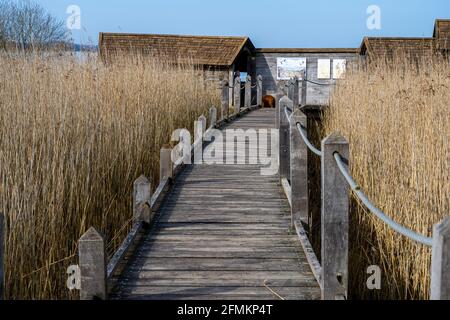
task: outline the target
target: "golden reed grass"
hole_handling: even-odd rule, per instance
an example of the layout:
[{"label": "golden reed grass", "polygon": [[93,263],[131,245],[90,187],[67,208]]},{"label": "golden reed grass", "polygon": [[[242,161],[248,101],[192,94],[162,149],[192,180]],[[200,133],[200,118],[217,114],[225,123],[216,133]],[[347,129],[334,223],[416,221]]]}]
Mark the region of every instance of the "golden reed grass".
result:
[{"label": "golden reed grass", "polygon": [[162,145],[168,142],[173,129],[186,127],[192,129],[194,121],[212,105],[218,105],[218,94],[189,67],[175,67],[135,57],[107,66],[92,59],[82,63],[71,57],[52,58],[22,57],[15,58],[0,56],[0,209],[6,216],[6,256],[5,274],[6,297],[12,299],[72,298],[65,286],[67,266],[76,262],[77,240],[91,225],[105,233],[109,255],[120,244],[130,225],[132,183],[141,173],[152,178],[154,188],[158,182],[159,152]]},{"label": "golden reed grass", "polygon": [[[337,130],[349,140],[351,173],[371,200],[383,211],[397,222],[421,234],[432,237],[432,227],[449,214],[449,199],[450,191],[449,176],[450,150],[449,146],[450,130],[450,70],[448,61],[426,61],[421,65],[413,64],[398,56],[393,63],[372,64],[365,70],[350,71],[346,79],[338,85],[332,97],[331,106],[324,116],[325,135]],[[399,235],[357,203],[353,194],[352,198],[350,242],[350,294],[357,298],[410,299],[424,299],[429,298],[431,249]],[[368,265],[379,265],[382,270],[382,290],[368,291],[366,285]]]}]

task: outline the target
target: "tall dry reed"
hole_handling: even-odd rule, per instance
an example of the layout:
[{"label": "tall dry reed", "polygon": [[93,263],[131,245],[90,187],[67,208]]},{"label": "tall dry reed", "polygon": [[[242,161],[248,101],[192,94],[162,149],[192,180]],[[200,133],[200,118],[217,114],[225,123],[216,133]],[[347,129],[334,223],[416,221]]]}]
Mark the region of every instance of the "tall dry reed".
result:
[{"label": "tall dry reed", "polygon": [[177,128],[192,127],[194,120],[212,105],[217,105],[218,92],[198,77],[193,67],[173,67],[163,63],[136,57],[122,60],[108,67],[92,58],[82,63],[74,58],[5,57],[0,56],[0,209],[6,216],[6,298],[71,298],[65,286],[65,267],[76,262],[77,240],[90,226],[95,226],[106,235],[108,253],[112,253],[123,238],[130,224],[132,183],[141,174],[151,177],[155,186],[158,182],[159,154],[160,147],[169,141],[171,132]]},{"label": "tall dry reed", "polygon": [[[351,173],[371,200],[382,210],[397,222],[428,237],[432,235],[432,226],[449,214],[450,178],[449,174],[450,156],[449,140],[450,136],[450,69],[447,61],[428,61],[422,65],[413,64],[398,56],[394,63],[371,65],[368,69],[351,72],[337,87],[332,98],[331,106],[325,114],[324,125],[326,135],[336,130],[347,137],[350,143],[350,159]],[[431,249],[399,235],[357,203],[353,195],[352,199],[350,245],[350,293],[357,298],[426,299],[429,295]],[[369,265],[379,265],[382,270],[382,289],[373,291],[366,290],[367,270]]]}]

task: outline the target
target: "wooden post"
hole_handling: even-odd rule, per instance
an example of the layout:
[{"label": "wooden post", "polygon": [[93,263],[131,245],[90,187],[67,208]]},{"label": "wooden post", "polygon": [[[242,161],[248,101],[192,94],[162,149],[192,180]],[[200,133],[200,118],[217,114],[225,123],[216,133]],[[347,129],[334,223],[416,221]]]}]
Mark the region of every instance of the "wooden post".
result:
[{"label": "wooden post", "polygon": [[251,86],[251,82],[252,80],[250,75],[247,75],[246,79],[245,88],[245,95],[244,106],[246,107],[250,107],[251,105],[251,90],[252,90]]},{"label": "wooden post", "polygon": [[262,82],[262,77],[263,76],[259,75],[257,77],[257,102],[256,104],[260,107],[262,107],[262,100],[263,96],[262,87],[263,83]]},{"label": "wooden post", "polygon": [[299,79],[296,77],[295,76],[292,80],[292,100],[294,104],[294,107],[297,107],[299,104]]},{"label": "wooden post", "polygon": [[322,201],[321,214],[321,256],[322,272],[321,276],[322,286],[322,299],[327,300],[341,299],[347,297],[348,280],[348,226],[349,194],[348,185],[341,173],[334,158],[334,153],[338,152],[346,163],[348,168],[349,150],[349,144],[345,138],[336,133],[332,133],[322,141],[321,174]]},{"label": "wooden post", "polygon": [[80,291],[80,300],[87,300],[100,299],[104,300],[107,298],[106,277],[106,259],[104,239],[103,236],[94,228],[92,227],[78,240],[79,264],[81,276],[80,283],[81,284]]},{"label": "wooden post", "polygon": [[288,98],[293,101],[292,92],[293,92],[292,87],[293,89],[292,80],[293,79],[288,79],[290,80],[287,80],[286,84],[287,88],[286,86],[287,94]]},{"label": "wooden post", "polygon": [[431,300],[450,300],[450,217],[447,217],[441,222],[435,225],[433,229],[433,243],[432,252],[431,275],[431,292],[430,296]]},{"label": "wooden post", "polygon": [[160,153],[160,182],[163,181],[164,177],[167,177],[172,178],[173,176],[173,164],[171,154],[172,156],[172,150],[169,145],[165,145],[161,148]]},{"label": "wooden post", "polygon": [[285,178],[290,179],[290,167],[289,144],[289,123],[286,117],[285,112],[285,107],[293,109],[293,104],[291,100],[286,96],[280,99],[279,117],[280,121],[279,136],[279,171],[280,179]]},{"label": "wooden post", "polygon": [[6,246],[5,245],[5,219],[4,214],[0,212],[0,300],[4,300],[4,275],[5,251]]},{"label": "wooden post", "polygon": [[203,140],[205,131],[206,123],[206,119],[203,115],[199,117],[199,119],[194,124],[194,150],[193,159],[195,164],[202,164],[203,162],[203,157],[202,153],[203,147]]},{"label": "wooden post", "polygon": [[202,139],[206,130],[207,122],[207,121],[206,117],[203,115],[201,115],[198,120],[201,124],[202,128],[201,126],[201,137]]},{"label": "wooden post", "polygon": [[239,72],[238,74],[234,80],[234,103],[235,113],[239,114],[241,106],[241,82]]},{"label": "wooden post", "polygon": [[229,108],[229,84],[227,80],[223,80],[222,83],[222,97],[221,114],[221,118],[222,120],[228,118]]},{"label": "wooden post", "polygon": [[300,104],[301,106],[305,106],[307,101],[307,88],[306,75],[306,71],[303,72],[302,81],[302,92]]},{"label": "wooden post", "polygon": [[151,182],[143,174],[137,179],[135,181],[133,187],[134,187],[133,192],[133,216],[135,220],[139,221],[143,221],[150,224],[151,218],[151,212],[150,208],[151,196]]},{"label": "wooden post", "polygon": [[217,110],[214,106],[209,109],[210,123],[210,127],[212,128],[216,127],[217,121]]},{"label": "wooden post", "polygon": [[285,96],[283,92],[280,90],[276,92],[275,99],[275,120],[275,125],[276,129],[279,129],[280,127],[280,103],[281,99]]},{"label": "wooden post", "polygon": [[307,122],[307,117],[295,106],[291,119],[290,132],[290,156],[291,200],[291,217],[292,227],[294,227],[294,222],[301,221],[307,225],[309,224],[308,217],[308,187],[307,152],[308,148],[302,139],[298,131],[297,124],[298,123],[306,128]]}]

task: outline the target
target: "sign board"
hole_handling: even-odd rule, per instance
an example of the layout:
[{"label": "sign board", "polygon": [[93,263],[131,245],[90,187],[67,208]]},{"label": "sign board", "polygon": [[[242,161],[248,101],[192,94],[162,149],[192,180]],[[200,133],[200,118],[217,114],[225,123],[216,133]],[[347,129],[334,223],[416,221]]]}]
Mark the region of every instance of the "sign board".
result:
[{"label": "sign board", "polygon": [[346,59],[333,59],[333,79],[339,79],[344,78],[346,70]]},{"label": "sign board", "polygon": [[317,78],[320,79],[330,79],[331,75],[331,60],[329,59],[318,59],[318,71]]},{"label": "sign board", "polygon": [[277,80],[288,80],[295,77],[302,79],[303,73],[306,69],[306,58],[288,58],[278,57],[277,60]]}]

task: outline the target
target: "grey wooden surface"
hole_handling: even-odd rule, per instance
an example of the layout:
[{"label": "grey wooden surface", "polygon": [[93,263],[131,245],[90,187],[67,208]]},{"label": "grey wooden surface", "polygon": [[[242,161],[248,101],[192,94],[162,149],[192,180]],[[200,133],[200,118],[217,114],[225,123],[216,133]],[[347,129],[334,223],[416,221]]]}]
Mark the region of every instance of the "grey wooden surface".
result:
[{"label": "grey wooden surface", "polygon": [[[278,81],[277,78],[277,57],[299,57],[306,58],[307,62],[307,78],[310,80],[321,83],[333,83],[333,80],[323,80],[317,79],[317,70],[318,66],[317,59],[336,59],[341,58],[346,59],[348,63],[347,67],[349,68],[356,61],[357,55],[353,53],[344,52],[340,53],[299,53],[279,52],[275,53],[263,52],[258,52],[256,55],[256,73],[262,76],[263,84],[263,94],[276,94]],[[332,90],[332,86],[317,85],[312,83],[308,83],[307,88],[307,100],[304,104],[317,105],[328,105],[328,101]]]},{"label": "grey wooden surface", "polygon": [[[134,254],[129,258],[122,274],[110,294],[111,299],[280,299],[320,299],[320,288],[312,272],[297,236],[290,228],[290,207],[279,185],[277,176],[260,176],[260,164],[216,164],[212,165],[189,165],[178,177],[171,192],[158,211],[155,223],[144,237]],[[262,109],[252,112],[227,125],[224,129],[273,128],[275,113],[274,109]]]}]

